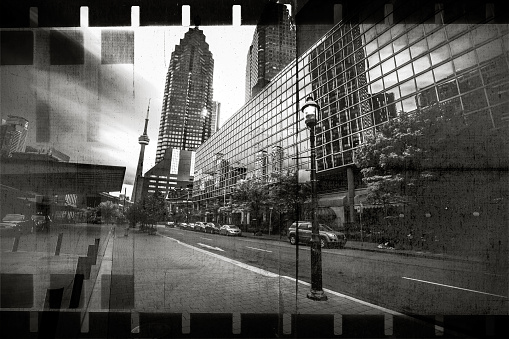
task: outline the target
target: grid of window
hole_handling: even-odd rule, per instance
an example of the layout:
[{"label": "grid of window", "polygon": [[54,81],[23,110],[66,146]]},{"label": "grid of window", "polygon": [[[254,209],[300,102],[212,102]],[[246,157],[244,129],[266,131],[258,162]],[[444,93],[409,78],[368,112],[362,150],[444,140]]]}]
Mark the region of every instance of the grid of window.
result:
[{"label": "grid of window", "polygon": [[[354,163],[354,152],[378,127],[401,113],[437,107],[456,114],[466,120],[475,120],[480,128],[498,128],[509,122],[509,30],[506,24],[434,24],[427,18],[423,18],[422,24],[400,22],[386,25],[383,17],[379,23],[341,24],[336,26],[299,58],[297,78],[295,62],[283,69],[264,90],[244,105],[225,125],[197,150],[195,181],[201,183],[194,188],[193,197],[200,204],[225,194],[239,179],[260,176],[270,180],[271,168],[296,169],[297,163],[296,156],[300,157],[298,168],[307,167],[308,134],[297,112],[296,99],[302,102],[311,94],[321,107],[318,119],[316,147],[318,177],[324,177]],[[222,154],[222,161],[217,164],[215,156],[218,152]],[[265,156],[277,152],[278,156]]]}]

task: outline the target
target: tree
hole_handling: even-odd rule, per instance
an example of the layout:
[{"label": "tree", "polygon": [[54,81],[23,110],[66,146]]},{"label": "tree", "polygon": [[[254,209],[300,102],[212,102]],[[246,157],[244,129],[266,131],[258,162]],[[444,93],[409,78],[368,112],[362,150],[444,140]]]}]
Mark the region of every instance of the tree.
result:
[{"label": "tree", "polygon": [[433,215],[433,225],[422,226],[419,222],[410,223],[401,233],[405,234],[417,227],[425,228],[434,227],[434,231],[449,239],[456,237],[460,228],[464,234],[468,218],[482,203],[484,210],[489,209],[485,205],[496,199],[507,199],[507,190],[503,184],[506,179],[499,171],[508,169],[507,143],[504,138],[507,132],[506,127],[496,130],[490,129],[479,120],[465,121],[459,112],[448,111],[442,106],[437,105],[410,113],[402,113],[395,119],[380,127],[375,135],[368,138],[355,154],[355,163],[361,170],[368,192],[368,203],[377,204],[384,207],[400,204],[405,205],[410,214],[417,216]]},{"label": "tree", "polygon": [[311,197],[311,189],[310,184],[306,183],[302,184],[298,183],[298,177],[297,172],[292,173],[288,172],[284,173],[273,174],[274,180],[270,187],[270,201],[272,202],[273,206],[278,212],[286,214],[292,221],[302,219],[300,216],[307,200]]},{"label": "tree", "polygon": [[259,231],[260,227],[260,218],[264,209],[270,205],[270,197],[268,184],[257,177],[252,179],[240,180],[235,187],[232,196],[232,202],[235,207],[244,209],[245,211],[249,211],[256,220],[256,226]]},{"label": "tree", "polygon": [[104,201],[106,202],[101,202],[98,207],[99,212],[100,210],[102,221],[108,224],[112,222],[119,216],[119,205],[114,203],[110,201]]},{"label": "tree", "polygon": [[155,233],[155,224],[159,221],[165,220],[166,216],[166,203],[164,195],[161,192],[157,191],[154,193],[149,195],[143,199],[141,203],[145,221],[142,225],[142,230],[145,230],[145,226],[149,234]]}]

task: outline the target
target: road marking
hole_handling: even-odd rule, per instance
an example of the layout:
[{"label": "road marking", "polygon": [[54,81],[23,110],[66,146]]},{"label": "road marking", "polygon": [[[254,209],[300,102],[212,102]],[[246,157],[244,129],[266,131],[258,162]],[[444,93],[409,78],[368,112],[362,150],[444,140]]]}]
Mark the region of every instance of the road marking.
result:
[{"label": "road marking", "polygon": [[442,284],[428,281],[417,279],[406,277],[401,277],[404,279],[430,284],[440,286],[452,288],[466,291],[483,294],[488,295],[505,298],[506,299],[508,299],[508,297],[506,296],[488,293],[486,292],[478,291],[470,289],[463,288],[450,285]]},{"label": "road marking", "polygon": [[202,237],[199,237],[202,239],[212,241],[213,239],[206,238]]},{"label": "road marking", "polygon": [[247,248],[255,250],[267,252],[272,253],[272,251],[261,249],[248,246],[246,246]]},{"label": "road marking", "polygon": [[231,259],[227,257],[190,245],[178,240],[165,235],[159,235],[171,240],[175,241],[181,245],[203,253],[217,258],[224,261],[235,265],[253,272],[269,277],[275,277],[273,278],[279,277],[279,275],[259,268],[245,264],[236,260]]},{"label": "road marking", "polygon": [[225,251],[220,248],[216,247],[215,247],[200,243],[196,243],[199,245],[203,247],[219,251],[223,252]]}]

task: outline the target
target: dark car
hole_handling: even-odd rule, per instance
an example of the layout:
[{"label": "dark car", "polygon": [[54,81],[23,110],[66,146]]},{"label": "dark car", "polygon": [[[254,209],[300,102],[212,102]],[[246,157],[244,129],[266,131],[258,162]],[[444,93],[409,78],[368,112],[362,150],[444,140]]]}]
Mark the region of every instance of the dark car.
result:
[{"label": "dark car", "polygon": [[209,223],[206,223],[205,230],[206,233],[217,234],[219,234],[220,227],[215,224],[211,222],[207,222]]},{"label": "dark car", "polygon": [[35,232],[36,231],[45,231],[45,232],[49,231],[51,226],[52,222],[51,218],[47,215],[37,214],[36,215],[32,215],[31,219],[33,222]]},{"label": "dark car", "polygon": [[196,222],[194,227],[194,231],[201,232],[205,232],[206,230],[205,231],[206,226],[205,223],[201,222]]},{"label": "dark car", "polygon": [[[344,248],[347,240],[345,234],[334,230],[328,226],[320,223],[319,228],[320,244],[322,248],[335,246],[340,248]],[[304,243],[310,243],[312,234],[312,223],[308,221],[298,222],[298,241]],[[291,244],[294,245],[297,243],[297,238],[296,229],[297,223],[295,222],[288,228],[288,238]]]},{"label": "dark car", "polygon": [[0,224],[0,229],[1,233],[5,232],[6,233],[31,231],[31,222],[25,218],[25,216],[21,214],[7,214],[2,220]]}]

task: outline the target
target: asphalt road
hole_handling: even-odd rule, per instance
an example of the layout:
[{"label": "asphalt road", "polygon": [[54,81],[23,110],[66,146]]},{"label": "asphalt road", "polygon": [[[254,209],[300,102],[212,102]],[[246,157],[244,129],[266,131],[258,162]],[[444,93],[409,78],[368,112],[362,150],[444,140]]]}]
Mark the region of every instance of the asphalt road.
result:
[{"label": "asphalt road", "polygon": [[[482,263],[450,261],[385,253],[370,252],[350,249],[323,249],[322,254],[323,287],[338,292],[403,313],[415,315],[473,315],[508,315],[508,280],[507,273],[494,271]],[[198,233],[193,231],[160,227],[160,233],[183,242],[268,271],[295,278],[297,274],[300,280],[310,282],[310,246],[300,245],[298,252],[296,247],[289,244],[285,239],[281,242],[243,237],[230,237],[213,234]]]}]

